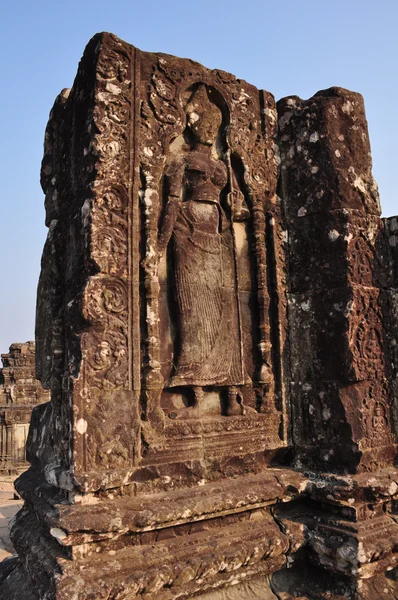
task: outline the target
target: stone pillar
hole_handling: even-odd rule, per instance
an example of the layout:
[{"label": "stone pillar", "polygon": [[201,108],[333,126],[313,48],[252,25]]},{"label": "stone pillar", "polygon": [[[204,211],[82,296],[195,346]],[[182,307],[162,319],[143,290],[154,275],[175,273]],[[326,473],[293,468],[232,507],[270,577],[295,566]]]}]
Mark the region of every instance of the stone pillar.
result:
[{"label": "stone pillar", "polygon": [[5,425],[6,424],[2,423],[0,425],[0,451],[1,461],[2,465],[5,459],[6,450],[5,435],[6,430]]},{"label": "stone pillar", "polygon": [[[177,473],[187,473],[184,460],[195,461],[193,480],[207,478],[208,464],[222,470],[224,460],[230,461],[232,434],[240,457],[235,464],[240,472],[247,470],[246,457],[259,455],[265,464],[288,443],[287,412],[284,373],[286,332],[286,305],[282,221],[276,190],[277,176],[275,145],[276,110],[273,96],[218,70],[213,72],[184,60],[147,54],[106,34],[92,40],[86,49],[72,90],[64,90],[55,102],[47,129],[42,177],[49,230],[39,284],[36,325],[38,374],[43,384],[52,389],[52,402],[35,411],[28,449],[29,462],[48,481],[68,493],[94,493],[133,483],[141,488],[135,472],[144,472],[161,486],[171,461]],[[199,386],[184,384],[167,386],[173,378],[182,334],[177,331],[177,299],[191,297],[191,291],[175,292],[172,268],[175,237],[168,229],[182,187],[180,167],[190,149],[187,107],[207,102],[215,119],[220,118],[213,161],[203,169],[220,168],[216,178],[208,172],[208,189],[197,192],[202,202],[209,193],[211,202],[220,207],[220,239],[212,240],[200,232],[196,248],[211,244],[198,259],[204,262],[201,268],[193,263],[198,275],[208,270],[206,257],[215,252],[216,270],[213,281],[203,282],[196,309],[206,321],[207,310],[220,316],[202,332],[203,355],[224,353],[231,362],[230,373],[222,373],[223,366],[200,365],[191,341],[192,368]],[[182,426],[178,417],[193,400],[197,387],[204,388],[200,408],[208,420],[204,431],[201,422],[190,421]],[[240,417],[235,424],[219,417],[225,415]],[[184,330],[191,336],[195,316]],[[231,198],[237,203],[231,218]]]},{"label": "stone pillar", "polygon": [[[295,571],[294,593],[305,590],[310,576],[315,597],[321,597],[327,587],[345,598],[394,598],[394,585],[378,575],[381,564],[371,557],[384,557],[384,567],[391,569],[396,565],[395,545],[398,538],[395,509],[387,489],[396,494],[393,466],[397,448],[393,419],[394,378],[392,356],[397,327],[391,307],[394,281],[389,259],[394,221],[381,221],[377,187],[372,176],[369,140],[362,96],[339,88],[330,88],[305,101],[293,96],[278,102],[281,161],[281,189],[288,231],[289,302],[288,307],[293,449],[295,466],[310,474],[312,482],[309,492],[313,502],[308,509],[308,559],[314,566],[311,574]],[[280,589],[276,575],[275,587],[284,591],[293,591],[288,576]]]},{"label": "stone pillar", "polygon": [[291,401],[293,413],[293,433],[297,466],[304,465],[320,470],[347,472],[374,471],[393,463],[396,449],[391,420],[391,363],[388,336],[391,326],[386,289],[391,285],[391,275],[387,264],[388,248],[386,244],[385,225],[381,219],[377,186],[372,176],[369,140],[362,96],[339,88],[331,88],[304,102],[295,96],[279,101],[279,136],[281,152],[281,187],[288,229],[289,275],[289,306],[291,377]]},{"label": "stone pillar", "polygon": [[6,437],[7,441],[6,446],[6,450],[7,462],[11,463],[13,455],[13,430],[12,425],[13,424],[9,423],[6,426]]}]

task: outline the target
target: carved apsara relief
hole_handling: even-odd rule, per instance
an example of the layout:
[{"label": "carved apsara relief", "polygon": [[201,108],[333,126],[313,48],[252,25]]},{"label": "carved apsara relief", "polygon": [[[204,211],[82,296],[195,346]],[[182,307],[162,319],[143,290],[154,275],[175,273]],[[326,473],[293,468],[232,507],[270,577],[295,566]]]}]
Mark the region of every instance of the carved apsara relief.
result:
[{"label": "carved apsara relief", "polygon": [[[226,165],[216,154],[212,155],[222,122],[222,112],[210,99],[205,85],[199,85],[193,92],[187,107],[186,152],[171,157],[166,167],[168,195],[162,226],[159,234],[158,249],[162,254],[172,240],[173,285],[174,297],[177,305],[176,328],[178,332],[178,350],[175,354],[174,367],[165,388],[190,387],[194,393],[192,409],[198,409],[203,398],[203,388],[207,386],[227,387],[227,414],[242,413],[243,409],[238,400],[242,398],[237,388],[249,381],[244,365],[241,315],[240,311],[235,232],[232,226],[232,220],[243,221],[250,215],[242,194],[234,180],[230,159]],[[226,201],[230,209],[229,218],[221,203],[221,194],[228,184],[230,189]],[[169,415],[173,418],[192,415],[193,410],[183,410],[179,413],[174,412]]]},{"label": "carved apsara relief", "polygon": [[[172,401],[180,394],[186,404],[165,411],[170,419],[198,418],[206,399],[221,389],[219,415],[244,415],[256,410],[253,406],[245,406],[242,388],[246,385],[270,386],[273,379],[269,325],[269,299],[265,242],[264,149],[259,154],[261,135],[259,107],[253,107],[253,100],[244,89],[236,90],[227,99],[214,85],[195,79],[196,73],[190,72],[184,85],[175,85],[183,81],[181,70],[170,68],[170,76],[166,75],[166,59],[159,59],[159,70],[152,73],[148,104],[143,100],[141,112],[143,143],[141,166],[141,200],[145,244],[143,265],[146,309],[145,326],[147,330],[144,369],[147,374],[146,403],[156,411],[163,389]],[[170,368],[164,368],[165,359],[162,346],[168,345]],[[253,300],[257,304],[259,320],[252,324]],[[242,136],[236,134],[234,126],[241,128],[244,123],[250,125]],[[166,319],[162,317],[165,303],[170,307]]]},{"label": "carved apsara relief", "polygon": [[350,306],[351,314],[349,322],[349,346],[352,357],[352,370],[358,380],[374,378],[379,378],[384,376],[383,325],[381,313],[381,295],[379,291],[373,288],[368,288],[363,287],[354,289],[355,293],[354,298]]},{"label": "carved apsara relief", "polygon": [[[91,462],[118,469],[129,464],[131,449],[117,451],[117,446],[127,444],[128,434],[120,430],[122,418],[137,420],[135,435],[140,441],[138,429],[142,427],[142,446],[155,452],[164,447],[180,422],[200,422],[200,434],[213,438],[219,428],[216,420],[231,418],[230,431],[244,437],[245,430],[256,431],[256,445],[280,444],[281,395],[274,395],[275,348],[271,342],[269,264],[281,258],[271,238],[267,255],[267,233],[275,224],[276,165],[273,154],[274,98],[220,71],[209,72],[191,61],[175,61],[170,57],[144,55],[133,48],[133,56],[111,39],[106,52],[100,52],[92,122],[93,138],[87,152],[95,155],[95,184],[81,210],[91,270],[82,294],[83,330],[79,340],[84,361],[80,389],[81,406],[76,410],[76,424],[82,418],[88,422],[82,454]],[[127,413],[123,416],[118,394],[130,392],[123,401]],[[116,401],[119,413],[113,427],[111,415]],[[204,428],[202,416],[214,420]],[[96,414],[105,430],[101,433],[96,422]],[[226,436],[223,447],[231,446]],[[110,458],[117,452],[114,465]]]},{"label": "carved apsara relief", "polygon": [[378,217],[358,218],[353,218],[353,222],[347,222],[347,229],[346,238],[348,242],[347,254],[348,262],[348,274],[350,283],[355,284],[359,284],[364,286],[387,287],[388,283],[388,277],[384,262],[385,253],[387,253],[387,249],[385,246],[385,236],[383,223]]},{"label": "carved apsara relief", "polygon": [[370,383],[363,399],[361,409],[362,415],[363,437],[360,442],[361,448],[372,448],[387,445],[394,444],[394,437],[392,433],[391,420],[391,409],[388,397],[388,387],[386,382],[379,382],[375,381]]},{"label": "carved apsara relief", "polygon": [[348,253],[349,263],[348,268],[350,279],[353,283],[360,283],[363,285],[367,285],[371,286],[373,283],[373,264],[375,260],[374,255],[374,250],[367,240],[361,236],[357,236],[352,242],[349,247],[349,255]]}]

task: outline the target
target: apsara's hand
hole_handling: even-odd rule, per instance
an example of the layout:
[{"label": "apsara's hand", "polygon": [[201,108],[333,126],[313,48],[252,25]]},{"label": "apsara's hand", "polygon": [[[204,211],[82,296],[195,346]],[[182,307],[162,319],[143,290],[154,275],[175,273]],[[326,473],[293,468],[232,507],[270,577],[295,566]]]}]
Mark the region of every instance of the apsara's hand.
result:
[{"label": "apsara's hand", "polygon": [[247,207],[243,193],[239,190],[234,190],[227,194],[227,203],[230,208],[233,221],[240,222],[249,219],[250,213]]}]

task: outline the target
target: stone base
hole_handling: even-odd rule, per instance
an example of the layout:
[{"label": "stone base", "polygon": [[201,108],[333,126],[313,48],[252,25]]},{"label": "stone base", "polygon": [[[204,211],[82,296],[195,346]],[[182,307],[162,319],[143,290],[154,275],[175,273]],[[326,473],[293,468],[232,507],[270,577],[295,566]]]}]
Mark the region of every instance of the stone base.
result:
[{"label": "stone base", "polygon": [[[239,583],[232,583],[229,587],[208,591],[195,597],[201,600],[375,600],[395,600],[398,596],[398,584],[396,571],[391,571],[386,574],[381,574],[369,579],[361,580],[350,579],[324,571],[304,564],[292,569],[282,569],[271,576],[263,576]],[[51,596],[39,596],[31,586],[31,583],[17,557],[0,563],[0,590],[4,600],[40,600]],[[74,595],[64,596],[76,600],[80,600],[83,595]],[[134,598],[128,595],[117,595],[117,598]],[[150,594],[142,596],[148,598],[161,598]],[[94,595],[88,595],[84,598],[98,598]],[[163,598],[173,598],[177,596],[170,595]]]},{"label": "stone base", "polygon": [[[26,504],[15,519],[11,534],[19,559],[5,562],[0,572],[0,597],[10,600],[22,597],[31,600],[129,600],[136,598],[156,600],[201,597],[207,600],[274,598],[285,600],[289,598],[367,600],[396,598],[396,581],[387,574],[398,565],[398,516],[394,508],[398,497],[398,472],[393,468],[376,475],[341,476],[335,475],[308,475],[289,469],[270,469],[260,473],[157,494],[102,499],[90,494],[76,498],[72,505],[58,491],[42,481],[32,468],[15,483]],[[30,595],[17,595],[18,585],[28,589]]]}]

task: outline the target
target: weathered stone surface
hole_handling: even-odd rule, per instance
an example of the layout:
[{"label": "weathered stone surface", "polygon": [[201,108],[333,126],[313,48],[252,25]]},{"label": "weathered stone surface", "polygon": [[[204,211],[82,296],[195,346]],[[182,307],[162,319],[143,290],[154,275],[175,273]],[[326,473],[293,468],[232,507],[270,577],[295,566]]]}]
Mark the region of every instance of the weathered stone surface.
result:
[{"label": "weathered stone surface", "polygon": [[361,599],[393,598],[397,583],[384,574],[395,568],[398,560],[398,475],[393,465],[396,452],[396,339],[397,335],[395,229],[394,220],[381,221],[377,189],[372,176],[369,142],[362,97],[339,87],[320,92],[308,101],[288,97],[275,105],[272,95],[228,74],[168,55],[145,53],[107,33],[96,35],[86,48],[72,90],[64,90],[55,102],[47,129],[42,174],[49,234],[44,250],[37,305],[38,375],[51,393],[51,401],[34,409],[27,452],[32,467],[15,482],[25,503],[12,528],[12,539],[20,559],[0,584],[0,592],[15,598],[16,576],[42,600],[170,600],[174,598],[308,598]]},{"label": "weathered stone surface", "polygon": [[289,220],[320,212],[342,209],[357,210],[363,215],[380,215],[380,205],[377,187],[371,172],[371,152],[362,95],[337,87],[319,92],[308,100],[302,100],[295,95],[278,101],[279,130],[279,142],[282,161],[281,170],[281,182],[284,200],[284,207]]},{"label": "weathered stone surface", "polygon": [[40,597],[32,587],[31,583],[26,576],[23,568],[17,556],[3,560],[0,564],[0,587],[3,599],[12,600],[21,600],[22,598],[25,600],[40,600]]},{"label": "weathered stone surface", "polygon": [[336,382],[292,384],[292,393],[297,401],[294,411],[294,427],[296,448],[300,448],[299,456],[296,461],[296,465],[302,467],[304,463],[307,467],[324,470],[327,466],[331,470],[355,472],[358,470],[373,471],[393,463],[395,454],[395,437],[392,431],[393,425],[391,413],[391,391],[384,381],[375,380],[361,382],[340,387]]},{"label": "weathered stone surface", "polygon": [[278,598],[272,591],[270,586],[268,577],[261,577],[255,579],[228,587],[228,588],[203,594],[199,596],[200,600],[278,600]]},{"label": "weathered stone surface", "polygon": [[383,313],[383,307],[387,308],[387,298],[384,290],[362,286],[353,286],[349,288],[332,289],[322,292],[289,295],[289,311],[291,327],[290,332],[292,360],[292,375],[295,380],[312,382],[317,381],[330,381],[353,382],[371,379],[381,379],[386,376],[391,376],[391,367],[389,358],[387,333],[390,325],[389,319]]},{"label": "weathered stone surface", "polygon": [[35,369],[35,345],[33,341],[24,343],[15,343],[10,346],[9,353],[1,355],[3,366],[0,370],[0,470],[16,473],[27,468],[26,455],[26,442],[32,409],[38,405],[49,400],[49,393],[44,389],[36,378]]},{"label": "weathered stone surface", "polygon": [[[235,447],[234,471],[244,473],[252,456],[266,453],[270,458],[287,444],[286,386],[282,375],[286,367],[286,312],[283,236],[279,202],[276,195],[277,163],[275,158],[276,112],[273,96],[218,70],[212,72],[191,61],[144,53],[106,34],[88,45],[72,90],[63,92],[55,103],[47,130],[42,175],[49,229],[38,293],[37,331],[38,341],[38,373],[52,390],[52,406],[43,408],[38,421],[54,439],[63,440],[51,445],[43,443],[39,429],[31,442],[29,459],[51,483],[93,492],[133,481],[138,467],[152,470],[151,479],[181,475],[183,486],[187,481],[186,461],[196,461],[194,482],[222,477]],[[187,190],[181,204],[178,199],[183,189]]]},{"label": "weathered stone surface", "polygon": [[320,211],[310,214],[306,217],[292,221],[289,230],[289,270],[291,291],[295,293],[324,292],[331,289],[357,285],[380,288],[391,287],[394,281],[387,266],[389,250],[386,239],[384,222],[377,216],[372,215],[364,216],[358,211],[342,209],[343,210]]}]

